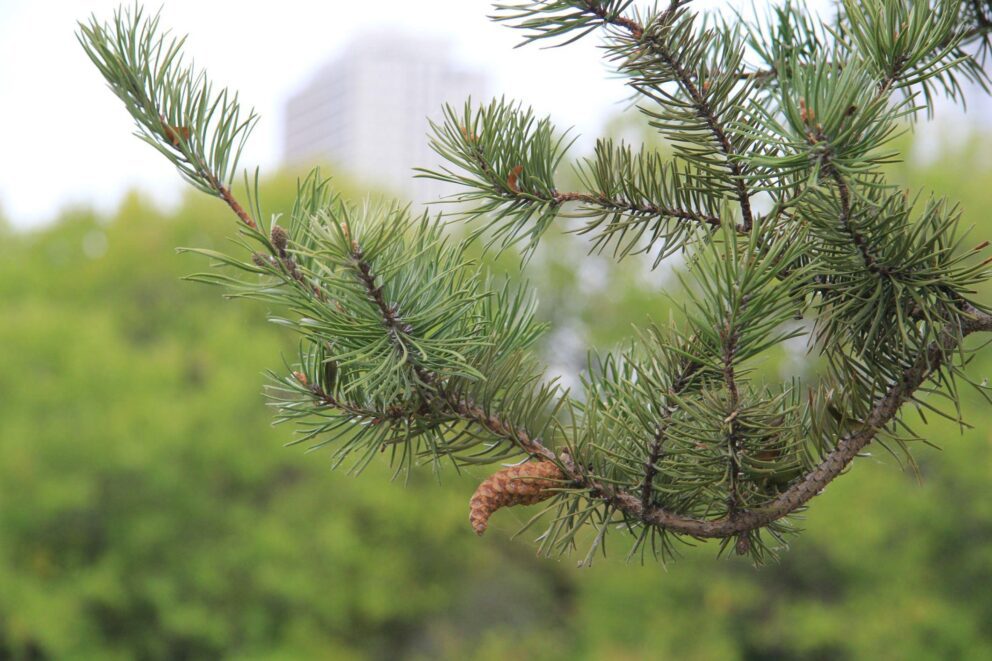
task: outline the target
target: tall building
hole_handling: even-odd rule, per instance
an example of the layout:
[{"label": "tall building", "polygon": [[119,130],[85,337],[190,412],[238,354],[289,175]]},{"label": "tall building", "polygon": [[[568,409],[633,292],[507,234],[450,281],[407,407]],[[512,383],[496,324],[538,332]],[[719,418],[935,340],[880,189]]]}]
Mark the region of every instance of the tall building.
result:
[{"label": "tall building", "polygon": [[432,39],[382,32],[364,36],[352,42],[338,58],[321,68],[311,81],[289,100],[285,114],[284,159],[288,164],[307,164],[317,161],[329,161],[351,174],[372,184],[385,187],[418,203],[429,202],[451,191],[438,182],[413,178],[412,168],[436,166],[440,160],[430,148],[427,135],[429,130],[428,117],[438,122],[445,102],[460,108],[466,99],[483,100],[487,81],[482,73],[461,68],[451,61],[449,44]]}]

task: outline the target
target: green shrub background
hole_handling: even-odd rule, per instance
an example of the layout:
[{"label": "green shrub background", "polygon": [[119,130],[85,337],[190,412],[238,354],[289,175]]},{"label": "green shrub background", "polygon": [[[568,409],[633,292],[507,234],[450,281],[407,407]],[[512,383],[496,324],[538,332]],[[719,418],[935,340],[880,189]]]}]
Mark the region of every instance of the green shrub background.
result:
[{"label": "green shrub background", "polygon": [[[815,501],[802,524],[805,529],[778,563],[757,570],[739,559],[715,559],[715,545],[692,549],[667,569],[650,560],[625,562],[625,548],[614,547],[590,569],[576,569],[576,558],[536,559],[531,532],[509,539],[529,515],[525,509],[499,512],[485,538],[476,539],[467,523],[467,499],[488,468],[434,476],[428,468],[390,483],[388,466],[377,465],[359,477],[329,470],[327,456],[282,446],[293,437],[290,427],[273,428],[261,391],[262,373],[294,355],[295,341],[267,322],[263,306],[222,301],[219,291],[179,280],[207,265],[196,255],[176,255],[175,246],[222,247],[235,226],[220,203],[192,193],[175,213],[165,214],[134,193],[108,218],[80,209],[65,211],[52,227],[16,234],[0,220],[0,659],[39,658],[472,658],[872,659],[992,659],[992,409],[973,392],[965,391],[964,413],[974,430],[931,417],[924,434],[942,450],[918,447],[919,480],[878,447]],[[552,322],[581,321],[593,346],[606,349],[625,335],[630,322],[668,315],[660,291],[673,284],[629,265],[590,273],[562,250],[548,250],[525,274],[540,288],[543,314]],[[893,177],[961,201],[973,244],[992,237],[992,141],[978,139],[926,166],[899,165]],[[267,210],[287,209],[295,184],[288,174],[265,186]],[[992,349],[970,367],[975,379],[992,374]],[[518,262],[510,256],[500,263],[512,270]]]}]

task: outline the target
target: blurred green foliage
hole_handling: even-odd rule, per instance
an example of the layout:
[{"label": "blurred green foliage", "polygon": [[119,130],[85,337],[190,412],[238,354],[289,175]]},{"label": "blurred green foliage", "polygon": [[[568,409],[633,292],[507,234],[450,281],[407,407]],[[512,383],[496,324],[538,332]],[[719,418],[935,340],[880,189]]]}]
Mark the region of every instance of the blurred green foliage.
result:
[{"label": "blurred green foliage", "polygon": [[[80,209],[66,211],[55,226],[31,233],[0,233],[0,658],[478,658],[869,659],[992,658],[992,412],[974,393],[965,393],[965,415],[976,427],[963,433],[949,422],[931,419],[927,434],[943,451],[919,447],[920,480],[878,449],[816,500],[806,519],[807,531],[777,564],[756,570],[738,559],[715,561],[713,544],[686,550],[686,559],[670,569],[624,561],[624,548],[589,569],[534,557],[533,545],[509,537],[530,516],[526,510],[500,511],[485,539],[476,539],[467,523],[467,500],[485,468],[439,482],[428,469],[392,483],[383,464],[360,478],[328,471],[325,456],[280,447],[292,437],[290,428],[273,428],[260,391],[263,371],[294,355],[294,340],[266,322],[264,307],[220,301],[218,291],[178,279],[204,267],[200,257],[175,254],[174,246],[222,247],[234,224],[220,204],[194,193],[174,214],[164,214],[132,194],[110,219]],[[672,277],[603,259],[577,260],[581,245],[554,235],[525,270],[540,291],[542,313],[560,329],[547,339],[549,361],[568,372],[580,369],[586,343],[604,350],[627,335],[630,321],[667,318]],[[977,243],[992,234],[992,141],[982,140],[926,166],[901,165],[894,176],[917,188],[933,189],[962,202]],[[288,209],[295,184],[287,175],[264,187],[268,210]],[[986,351],[971,369],[976,378],[992,372],[992,356]],[[507,254],[497,262],[513,272],[519,259]]]}]

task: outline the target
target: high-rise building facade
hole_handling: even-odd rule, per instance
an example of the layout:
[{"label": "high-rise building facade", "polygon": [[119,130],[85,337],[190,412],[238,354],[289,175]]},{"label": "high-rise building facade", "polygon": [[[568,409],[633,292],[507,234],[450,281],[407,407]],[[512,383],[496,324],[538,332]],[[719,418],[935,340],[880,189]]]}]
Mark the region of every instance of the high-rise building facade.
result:
[{"label": "high-rise building facade", "polygon": [[438,182],[413,178],[413,167],[435,166],[440,160],[429,146],[427,134],[429,130],[428,117],[436,121],[441,118],[444,102],[459,108],[468,97],[482,101],[487,82],[483,74],[456,66],[452,61],[448,45],[437,40],[377,32],[353,41],[338,58],[324,66],[307,85],[289,100],[285,114],[284,159],[289,164],[308,164],[315,161],[328,161],[352,175],[421,203],[429,202],[450,191]]}]

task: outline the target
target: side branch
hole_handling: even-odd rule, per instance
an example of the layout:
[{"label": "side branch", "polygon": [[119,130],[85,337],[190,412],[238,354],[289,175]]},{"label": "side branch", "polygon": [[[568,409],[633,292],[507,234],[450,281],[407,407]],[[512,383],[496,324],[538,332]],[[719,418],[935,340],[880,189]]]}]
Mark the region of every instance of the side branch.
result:
[{"label": "side branch", "polygon": [[721,219],[717,216],[692,209],[669,206],[658,202],[639,203],[632,200],[581,192],[560,192],[552,190],[551,195],[543,195],[530,191],[524,191],[516,184],[519,173],[513,174],[505,181],[497,174],[477,143],[473,148],[473,155],[477,165],[489,184],[501,197],[526,202],[548,204],[558,207],[568,202],[576,202],[608,212],[616,212],[634,215],[665,217],[717,227],[721,226]]},{"label": "side branch", "polygon": [[890,273],[887,267],[879,265],[877,260],[870,250],[866,238],[852,225],[850,192],[847,182],[841,174],[828,163],[827,166],[831,176],[837,186],[841,204],[840,217],[840,222],[843,229],[851,238],[857,248],[868,271],[877,275]]},{"label": "side branch", "polygon": [[444,400],[452,412],[465,421],[478,425],[497,437],[508,441],[530,455],[541,459],[566,463],[570,478],[574,477],[572,473],[574,469],[568,455],[559,456],[544,445],[540,438],[532,437],[528,431],[517,427],[497,414],[493,413],[487,413],[485,409],[469,399],[448,397]]},{"label": "side branch", "polygon": [[376,284],[376,276],[372,271],[371,266],[364,258],[364,253],[360,245],[355,241],[351,239],[351,255],[356,271],[356,275],[363,285],[369,298],[376,306],[381,316],[383,324],[387,329],[393,341],[398,342],[400,333],[408,333],[413,329],[407,324],[403,323],[399,316],[396,306],[387,304],[383,295],[383,287]]},{"label": "side branch", "polygon": [[397,421],[405,417],[407,413],[400,407],[393,407],[380,411],[360,407],[335,397],[321,388],[318,383],[308,384],[305,376],[301,373],[295,373],[297,380],[308,389],[320,404],[340,411],[345,414],[374,425],[380,424],[385,420]]},{"label": "side branch", "polygon": [[[741,498],[739,485],[741,481],[741,467],[739,454],[742,447],[740,427],[737,418],[740,406],[740,399],[735,370],[739,333],[729,319],[722,330],[721,337],[723,345],[723,374],[729,397],[729,410],[727,419],[729,423],[729,432],[726,436],[728,464],[729,492],[727,505],[729,519],[736,519],[740,511]],[[737,307],[742,307],[742,303]]]},{"label": "side branch", "polygon": [[711,106],[694,82],[688,72],[681,64],[676,57],[654,39],[649,39],[657,52],[676,73],[679,84],[691,99],[699,114],[705,121],[714,137],[717,144],[726,159],[725,163],[733,178],[743,218],[744,231],[750,231],[753,224],[753,217],[750,204],[750,194],[743,177],[743,171],[739,162],[735,160],[737,153]]},{"label": "side branch", "polygon": [[368,297],[375,305],[380,315],[383,324],[387,330],[390,341],[397,351],[407,356],[413,369],[415,375],[422,385],[429,386],[436,385],[435,376],[421,365],[409,352],[403,340],[402,335],[411,333],[413,328],[400,317],[397,304],[388,304],[383,295],[383,285],[376,285],[376,277],[358,242],[350,238],[346,225],[344,225],[345,238],[350,241],[351,256],[357,277],[364,287]]},{"label": "side branch", "polygon": [[[606,23],[627,31],[636,42],[645,42],[671,69],[675,74],[676,82],[689,97],[699,116],[707,125],[725,159],[725,164],[733,179],[743,219],[743,228],[745,232],[750,231],[753,224],[753,216],[750,203],[750,192],[746,183],[741,165],[736,159],[738,155],[714,109],[677,55],[655,36],[645,32],[644,26],[630,18],[601,16]],[[673,0],[659,19],[659,24],[668,25],[684,2]]]},{"label": "side branch", "polygon": [[[644,477],[641,484],[641,499],[642,507],[646,508],[650,506],[654,478],[658,472],[657,464],[662,455],[664,440],[672,415],[677,408],[671,404],[667,404],[663,416],[653,436],[644,468]],[[701,367],[700,363],[686,359],[681,370],[669,388],[668,393],[669,397],[681,394],[689,384],[693,376]]]},{"label": "side branch", "polygon": [[549,201],[559,204],[572,201],[578,201],[585,205],[608,211],[632,214],[668,217],[689,221],[716,227],[721,226],[721,219],[717,216],[688,209],[671,207],[655,203],[647,203],[641,204],[628,200],[605,197],[587,193],[571,192],[558,192]]}]

